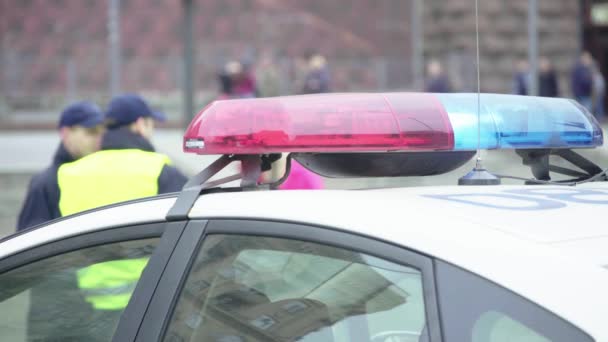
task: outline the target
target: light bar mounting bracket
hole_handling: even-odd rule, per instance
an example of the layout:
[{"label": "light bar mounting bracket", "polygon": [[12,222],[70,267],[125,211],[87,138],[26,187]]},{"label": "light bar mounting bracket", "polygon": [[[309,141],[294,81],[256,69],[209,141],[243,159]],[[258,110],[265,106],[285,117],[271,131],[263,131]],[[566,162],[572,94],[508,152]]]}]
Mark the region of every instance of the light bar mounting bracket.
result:
[{"label": "light bar mounting bracket", "polygon": [[[199,196],[206,193],[225,192],[248,191],[252,190],[275,189],[286,180],[290,172],[291,166],[291,155],[287,156],[285,173],[277,182],[260,184],[259,185],[258,180],[262,172],[271,170],[273,163],[280,159],[281,154],[266,154],[262,155],[223,155],[189,180],[184,186],[172,208],[169,211],[166,217],[167,221],[175,221],[187,219],[189,213]],[[210,179],[235,161],[241,161],[241,172],[233,175],[212,181]],[[218,186],[229,182],[235,181],[241,179],[240,187],[224,188],[218,188]]]},{"label": "light bar mounting bracket", "polygon": [[[524,165],[530,166],[533,175],[537,180],[547,181],[551,181],[550,173],[553,172],[559,174],[575,177],[575,181],[580,180],[585,180],[604,171],[597,165],[583,156],[570,149],[536,149],[534,150],[520,149],[515,151],[522,159]],[[549,159],[550,156],[557,156],[584,171],[584,172],[571,169],[550,164]],[[606,180],[605,175],[602,180]],[[568,180],[569,183],[574,180]]]}]

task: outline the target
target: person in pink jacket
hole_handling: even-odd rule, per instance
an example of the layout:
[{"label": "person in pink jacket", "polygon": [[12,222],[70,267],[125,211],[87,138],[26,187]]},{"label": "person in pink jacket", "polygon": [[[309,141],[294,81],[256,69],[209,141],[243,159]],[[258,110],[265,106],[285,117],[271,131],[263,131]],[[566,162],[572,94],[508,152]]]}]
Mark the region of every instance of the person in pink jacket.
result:
[{"label": "person in pink jacket", "polygon": [[291,170],[289,175],[287,179],[279,187],[279,189],[284,190],[314,189],[320,189],[324,188],[324,185],[322,177],[310,171],[294,160],[291,160]]}]

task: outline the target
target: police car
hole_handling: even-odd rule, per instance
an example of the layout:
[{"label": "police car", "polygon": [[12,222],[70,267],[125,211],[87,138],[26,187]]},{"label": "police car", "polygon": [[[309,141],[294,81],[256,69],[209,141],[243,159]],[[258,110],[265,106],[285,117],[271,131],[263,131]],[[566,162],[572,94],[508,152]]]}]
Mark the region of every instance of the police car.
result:
[{"label": "police car", "polygon": [[[73,215],[7,238],[0,243],[0,334],[2,341],[280,341],[463,342],[542,341],[567,342],[608,341],[608,252],[608,234],[602,222],[608,203],[608,188],[603,171],[574,150],[599,147],[604,143],[600,126],[587,111],[570,100],[483,94],[476,109],[476,94],[341,94],[261,99],[218,101],[201,110],[184,135],[184,152],[219,155],[218,159],[189,182],[181,193],[127,202]],[[474,158],[476,149],[514,149],[536,177],[527,182],[540,185],[491,185],[501,180],[478,167],[460,183],[473,185],[364,190],[315,190],[273,191],[281,181],[260,185],[260,173],[273,167],[280,153],[288,154],[286,176],[293,160],[326,177],[428,175],[448,172]],[[221,179],[210,179],[232,162],[240,163],[241,173]],[[549,156],[559,156],[578,166],[578,171],[550,165]],[[571,180],[552,183],[548,174],[556,172],[572,176]],[[108,267],[128,264],[121,272],[107,272]],[[226,186],[236,179],[241,179],[240,186]]]}]

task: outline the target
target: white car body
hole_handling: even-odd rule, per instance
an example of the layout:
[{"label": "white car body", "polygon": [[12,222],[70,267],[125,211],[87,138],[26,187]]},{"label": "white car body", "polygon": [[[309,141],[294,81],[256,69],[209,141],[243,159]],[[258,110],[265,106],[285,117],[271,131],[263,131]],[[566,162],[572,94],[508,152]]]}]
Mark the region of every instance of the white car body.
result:
[{"label": "white car body", "polygon": [[[606,292],[608,285],[608,255],[606,248],[608,237],[603,221],[608,203],[608,184],[590,183],[575,187],[541,186],[487,186],[465,187],[450,186],[368,190],[252,191],[208,194],[200,196],[189,213],[189,219],[218,219],[228,218],[274,220],[325,226],[389,242],[460,267],[502,286],[537,304],[578,327],[597,341],[608,341],[608,296]],[[0,244],[0,259],[49,242],[111,227],[152,222],[162,222],[175,201],[175,197],[165,197],[95,210],[44,226],[6,240]]]}]

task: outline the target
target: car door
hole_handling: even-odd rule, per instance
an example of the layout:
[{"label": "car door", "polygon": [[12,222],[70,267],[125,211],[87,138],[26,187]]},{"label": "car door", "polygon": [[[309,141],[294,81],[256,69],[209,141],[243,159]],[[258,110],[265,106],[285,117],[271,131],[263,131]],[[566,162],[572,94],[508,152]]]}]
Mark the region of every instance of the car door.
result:
[{"label": "car door", "polygon": [[390,341],[441,341],[432,260],[426,256],[380,241],[333,229],[292,223],[249,220],[190,221],[180,241],[152,300],[137,337],[137,341],[355,341],[385,342]]},{"label": "car door", "polygon": [[0,341],[110,341],[114,338],[125,341],[133,340],[150,299],[172,252],[185,226],[185,222],[160,223],[115,227],[70,237],[24,250],[0,260],[0,317]]}]

